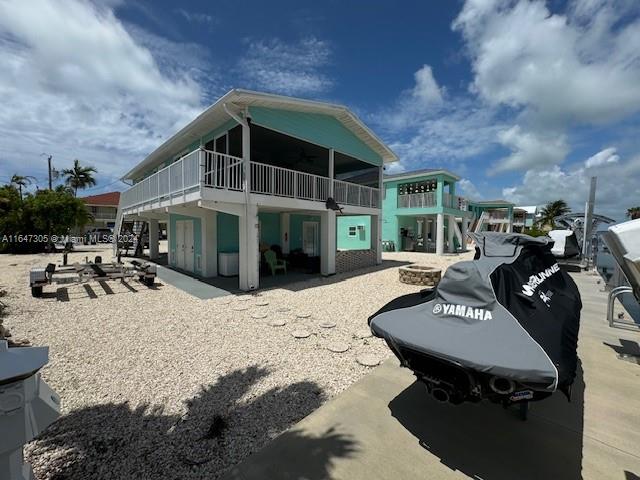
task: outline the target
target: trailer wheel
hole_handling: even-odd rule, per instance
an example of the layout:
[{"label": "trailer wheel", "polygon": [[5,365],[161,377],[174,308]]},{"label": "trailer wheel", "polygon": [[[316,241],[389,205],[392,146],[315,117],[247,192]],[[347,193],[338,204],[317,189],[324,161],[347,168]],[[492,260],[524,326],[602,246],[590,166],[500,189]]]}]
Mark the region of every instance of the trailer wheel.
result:
[{"label": "trailer wheel", "polygon": [[143,284],[148,287],[152,287],[154,283],[154,279],[153,277],[149,277],[147,278],[143,278]]},{"label": "trailer wheel", "polygon": [[37,298],[42,297],[43,291],[43,287],[41,286],[34,286],[36,287],[31,287],[31,290],[32,296]]}]

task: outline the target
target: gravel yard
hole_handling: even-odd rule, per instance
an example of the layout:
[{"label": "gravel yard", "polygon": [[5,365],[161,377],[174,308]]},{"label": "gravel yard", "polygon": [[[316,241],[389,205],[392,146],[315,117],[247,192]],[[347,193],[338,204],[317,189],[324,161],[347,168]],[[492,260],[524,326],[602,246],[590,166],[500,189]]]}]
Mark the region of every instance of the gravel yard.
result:
[{"label": "gravel yard", "polygon": [[[226,470],[372,370],[355,362],[362,354],[382,360],[391,354],[380,339],[366,338],[367,317],[391,299],[422,288],[399,283],[397,267],[409,261],[439,267],[473,257],[473,253],[440,257],[426,253],[385,253],[382,267],[324,279],[320,278],[252,295],[235,295],[204,301],[160,282],[151,290],[134,280],[127,285],[118,282],[96,283],[56,291],[56,286],[45,287],[44,298],[32,299],[28,285],[29,268],[60,260],[62,255],[0,255],[0,286],[9,292],[3,300],[10,307],[4,322],[16,338],[26,337],[35,345],[50,345],[50,364],[42,371],[45,379],[62,397],[63,416],[25,450],[38,479],[150,478],[219,478]],[[82,260],[87,253],[73,253],[69,261]],[[109,249],[102,250],[103,259],[110,258]]]}]

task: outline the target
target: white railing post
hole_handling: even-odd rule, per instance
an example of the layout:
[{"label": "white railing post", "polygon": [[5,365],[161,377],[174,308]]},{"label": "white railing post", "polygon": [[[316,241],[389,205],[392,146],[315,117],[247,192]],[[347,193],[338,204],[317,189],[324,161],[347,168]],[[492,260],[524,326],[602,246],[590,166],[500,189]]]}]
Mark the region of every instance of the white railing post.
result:
[{"label": "white railing post", "polygon": [[271,184],[270,189],[271,187],[271,195],[275,195],[275,183],[276,185],[275,178],[276,172],[275,168],[272,168],[270,169],[271,173]]}]

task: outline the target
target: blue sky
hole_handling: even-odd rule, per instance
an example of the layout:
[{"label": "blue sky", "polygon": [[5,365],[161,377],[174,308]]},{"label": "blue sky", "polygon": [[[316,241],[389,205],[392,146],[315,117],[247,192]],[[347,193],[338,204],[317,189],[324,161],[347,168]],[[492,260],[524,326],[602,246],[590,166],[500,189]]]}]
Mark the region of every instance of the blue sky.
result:
[{"label": "blue sky", "polygon": [[100,185],[88,193],[124,188],[117,178],[228,89],[242,87],[340,103],[349,106],[395,150],[402,160],[391,171],[440,166],[461,174],[462,193],[477,199],[506,198],[523,205],[565,198],[575,210],[582,210],[590,175],[598,176],[598,211],[622,220],[626,208],[640,204],[640,6],[632,0],[577,0],[568,2],[533,0],[480,0],[404,3],[400,9],[396,2],[265,2],[209,1],[177,2],[111,0],[92,3],[81,0],[0,0],[0,91],[4,105],[0,112],[0,182],[14,173],[36,175],[39,186],[45,185],[45,152],[53,154],[56,168],[68,167],[75,157],[98,168]]}]

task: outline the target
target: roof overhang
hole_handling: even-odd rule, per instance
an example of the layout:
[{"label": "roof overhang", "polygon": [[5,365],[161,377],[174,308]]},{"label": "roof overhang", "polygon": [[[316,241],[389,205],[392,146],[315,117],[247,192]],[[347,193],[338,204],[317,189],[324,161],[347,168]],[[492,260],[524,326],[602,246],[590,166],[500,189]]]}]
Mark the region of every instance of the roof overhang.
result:
[{"label": "roof overhang", "polygon": [[442,169],[435,169],[433,170],[428,170],[408,172],[384,176],[383,178],[383,182],[391,181],[404,180],[409,180],[413,178],[424,177],[429,177],[441,175],[445,175],[458,181],[462,178],[448,170]]},{"label": "roof overhang", "polygon": [[123,180],[134,179],[170,156],[186,148],[195,141],[231,119],[229,115],[225,110],[225,105],[236,112],[241,112],[252,106],[266,107],[329,115],[333,116],[343,124],[382,158],[384,163],[390,163],[398,160],[397,155],[351,111],[346,106],[240,89],[233,89],[224,95],[188,124],[172,136],[122,177]]}]

